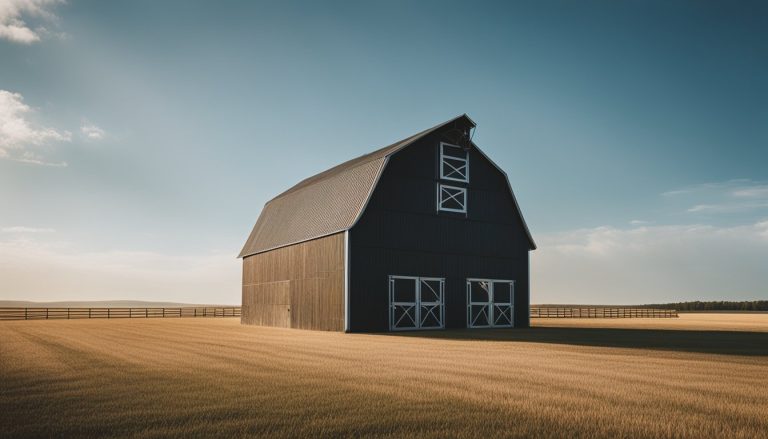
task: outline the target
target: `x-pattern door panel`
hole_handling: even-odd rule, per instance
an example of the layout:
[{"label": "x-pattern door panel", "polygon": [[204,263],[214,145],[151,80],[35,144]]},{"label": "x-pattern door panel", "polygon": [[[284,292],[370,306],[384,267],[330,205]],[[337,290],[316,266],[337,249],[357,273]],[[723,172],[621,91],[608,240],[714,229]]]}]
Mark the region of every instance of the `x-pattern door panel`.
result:
[{"label": "x-pattern door panel", "polygon": [[390,329],[416,329],[418,326],[417,306],[418,288],[416,278],[390,276]]},{"label": "x-pattern door panel", "polygon": [[467,279],[467,326],[471,328],[496,327],[509,327],[513,326],[514,281],[506,280],[482,279]]},{"label": "x-pattern door panel", "polygon": [[513,299],[514,283],[507,281],[492,281],[493,303],[493,326],[512,326],[513,322],[512,309],[513,311]]},{"label": "x-pattern door panel", "polygon": [[467,286],[469,322],[468,325],[471,327],[486,327],[490,326],[491,307],[490,284],[487,282],[468,282]]},{"label": "x-pattern door panel", "polygon": [[390,330],[439,329],[444,327],[444,279],[406,276],[389,276],[390,298]]},{"label": "x-pattern door panel", "polygon": [[420,320],[420,328],[442,328],[444,319],[443,316],[443,295],[444,283],[443,279],[437,278],[419,278]]}]

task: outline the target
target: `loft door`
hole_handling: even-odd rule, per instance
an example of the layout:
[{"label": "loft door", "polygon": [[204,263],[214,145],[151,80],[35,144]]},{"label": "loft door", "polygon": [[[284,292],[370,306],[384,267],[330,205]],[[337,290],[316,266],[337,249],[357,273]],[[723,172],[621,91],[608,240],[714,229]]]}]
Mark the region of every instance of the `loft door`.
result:
[{"label": "loft door", "polygon": [[439,329],[444,328],[444,278],[436,278],[405,276],[389,276],[389,326],[390,330]]}]

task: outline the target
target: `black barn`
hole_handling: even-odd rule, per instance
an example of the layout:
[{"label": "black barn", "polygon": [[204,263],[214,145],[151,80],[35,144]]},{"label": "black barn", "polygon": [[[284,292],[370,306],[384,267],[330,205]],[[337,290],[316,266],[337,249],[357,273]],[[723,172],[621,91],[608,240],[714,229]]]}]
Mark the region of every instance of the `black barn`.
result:
[{"label": "black barn", "polygon": [[363,332],[476,327],[527,327],[529,323],[529,251],[536,248],[505,173],[470,140],[475,122],[463,115],[394,144],[342,164],[300,182],[266,204],[240,255],[244,259],[242,323],[301,328]]}]

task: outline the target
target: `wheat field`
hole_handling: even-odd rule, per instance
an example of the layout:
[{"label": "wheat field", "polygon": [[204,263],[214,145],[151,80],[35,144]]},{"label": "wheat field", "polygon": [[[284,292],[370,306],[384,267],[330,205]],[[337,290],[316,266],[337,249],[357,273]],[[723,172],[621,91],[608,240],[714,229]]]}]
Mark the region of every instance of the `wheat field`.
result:
[{"label": "wheat field", "polygon": [[238,319],[163,319],[0,322],[0,437],[320,437],[608,437],[615,438],[648,437],[692,438],[713,437],[758,438],[768,436],[768,314],[682,314],[680,320],[539,320],[532,329],[455,331],[385,335],[346,334],[241,326]]}]

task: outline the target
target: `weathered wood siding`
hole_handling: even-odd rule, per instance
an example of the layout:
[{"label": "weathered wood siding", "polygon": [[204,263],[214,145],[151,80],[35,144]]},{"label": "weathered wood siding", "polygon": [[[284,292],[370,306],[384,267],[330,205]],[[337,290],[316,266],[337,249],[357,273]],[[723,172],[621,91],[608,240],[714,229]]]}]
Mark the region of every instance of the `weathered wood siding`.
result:
[{"label": "weathered wood siding", "polygon": [[344,330],[344,233],[332,235],[246,257],[243,261],[242,317],[240,322],[248,324],[306,329],[340,331]]}]

